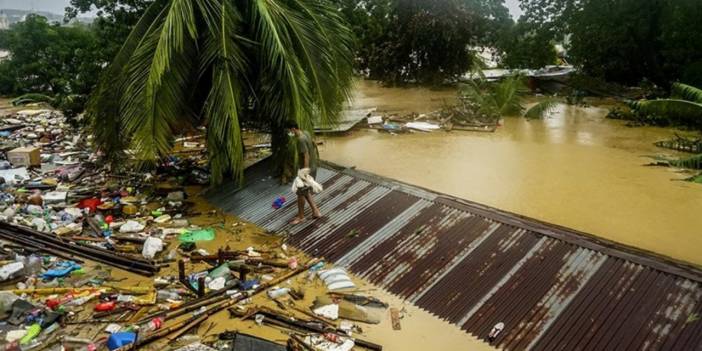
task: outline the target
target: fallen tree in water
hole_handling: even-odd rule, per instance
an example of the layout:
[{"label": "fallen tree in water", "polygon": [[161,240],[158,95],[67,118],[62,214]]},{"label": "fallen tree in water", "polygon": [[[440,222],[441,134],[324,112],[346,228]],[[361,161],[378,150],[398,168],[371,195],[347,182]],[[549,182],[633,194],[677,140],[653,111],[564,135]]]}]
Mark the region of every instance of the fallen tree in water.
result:
[{"label": "fallen tree in water", "polygon": [[[671,98],[666,99],[630,101],[629,105],[634,112],[642,116],[657,116],[653,119],[667,119],[676,125],[680,125],[702,131],[702,89],[676,82],[671,89]],[[695,154],[694,156],[677,159],[657,158],[657,164],[696,170],[702,169],[702,138],[687,138],[676,135],[673,139],[657,142],[656,146]],[[702,174],[698,174],[687,179],[692,181],[702,183]]]}]

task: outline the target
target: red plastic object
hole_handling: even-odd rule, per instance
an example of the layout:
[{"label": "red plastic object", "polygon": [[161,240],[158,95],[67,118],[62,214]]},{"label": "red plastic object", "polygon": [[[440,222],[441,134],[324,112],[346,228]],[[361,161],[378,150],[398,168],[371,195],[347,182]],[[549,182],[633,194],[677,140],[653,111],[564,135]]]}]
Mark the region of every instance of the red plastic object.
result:
[{"label": "red plastic object", "polygon": [[97,198],[87,198],[80,201],[78,207],[82,209],[87,208],[91,211],[89,212],[95,212],[98,206],[102,204],[101,200]]},{"label": "red plastic object", "polygon": [[45,305],[49,308],[53,310],[61,304],[61,301],[58,299],[54,298],[52,299],[48,299],[46,300]]},{"label": "red plastic object", "polygon": [[112,220],[114,220],[112,215],[109,215],[104,218],[105,223],[110,224],[114,221]]},{"label": "red plastic object", "polygon": [[100,303],[95,306],[94,310],[100,312],[113,310],[116,306],[116,302],[114,301],[109,301],[111,302]]}]

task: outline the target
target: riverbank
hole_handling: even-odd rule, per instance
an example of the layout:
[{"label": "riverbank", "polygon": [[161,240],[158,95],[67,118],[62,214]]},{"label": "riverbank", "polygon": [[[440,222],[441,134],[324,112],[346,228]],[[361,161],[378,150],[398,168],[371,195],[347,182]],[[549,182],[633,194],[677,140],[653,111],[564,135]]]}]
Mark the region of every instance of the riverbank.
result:
[{"label": "riverbank", "polygon": [[[451,132],[419,133],[398,136],[366,130],[357,130],[347,135],[323,138],[325,144],[320,147],[322,158],[347,166],[354,166],[368,171],[513,212],[584,231],[612,240],[702,266],[699,250],[702,240],[695,228],[702,228],[702,186],[679,181],[687,176],[671,169],[644,166],[652,160],[644,156],[653,155],[679,156],[680,154],[655,147],[654,142],[670,138],[676,130],[650,127],[627,128],[624,122],[605,119],[608,109],[601,107],[580,107],[561,105],[548,119],[530,121],[520,118],[505,118],[503,125],[494,133]],[[358,108],[377,107],[379,111],[405,113],[411,110],[422,113],[435,110],[456,92],[449,90],[383,88],[372,82],[360,82],[354,103]]]}]

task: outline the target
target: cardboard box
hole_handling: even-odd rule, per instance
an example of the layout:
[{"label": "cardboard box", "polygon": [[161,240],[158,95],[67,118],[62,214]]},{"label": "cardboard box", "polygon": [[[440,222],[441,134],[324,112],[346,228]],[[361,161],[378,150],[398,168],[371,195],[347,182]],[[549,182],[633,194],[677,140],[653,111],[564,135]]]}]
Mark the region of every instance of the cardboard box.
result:
[{"label": "cardboard box", "polygon": [[8,161],[14,166],[24,166],[28,167],[33,166],[41,166],[41,157],[39,148],[29,147],[23,148],[17,148],[7,152],[6,156]]}]

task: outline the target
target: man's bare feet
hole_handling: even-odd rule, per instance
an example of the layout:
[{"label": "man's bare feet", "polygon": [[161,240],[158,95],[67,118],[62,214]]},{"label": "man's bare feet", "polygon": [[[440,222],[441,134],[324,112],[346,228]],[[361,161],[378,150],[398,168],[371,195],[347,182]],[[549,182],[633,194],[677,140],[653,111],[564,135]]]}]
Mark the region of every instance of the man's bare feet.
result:
[{"label": "man's bare feet", "polygon": [[305,221],[305,218],[295,217],[291,222],[290,220],[290,224],[295,225],[299,224]]},{"label": "man's bare feet", "polygon": [[318,213],[313,214],[313,218],[316,219],[318,219],[322,217],[322,214],[320,212],[316,212]]}]

